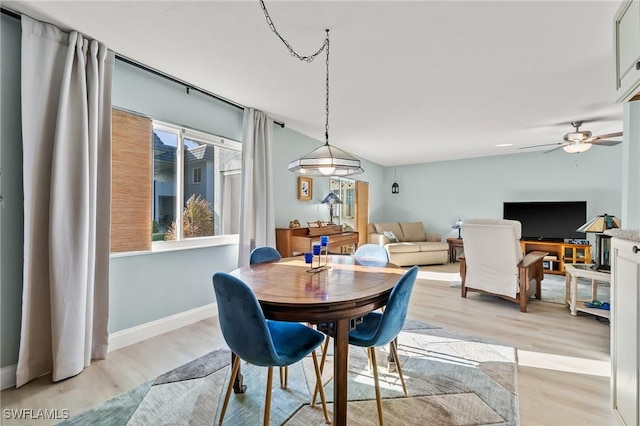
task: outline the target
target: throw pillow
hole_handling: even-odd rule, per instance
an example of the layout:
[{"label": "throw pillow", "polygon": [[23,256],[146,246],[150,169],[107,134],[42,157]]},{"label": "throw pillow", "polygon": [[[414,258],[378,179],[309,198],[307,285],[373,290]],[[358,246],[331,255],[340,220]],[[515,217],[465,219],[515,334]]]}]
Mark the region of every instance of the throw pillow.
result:
[{"label": "throw pillow", "polygon": [[395,234],[391,231],[384,231],[383,233],[385,237],[387,237],[391,243],[395,243],[399,241],[398,240]]}]

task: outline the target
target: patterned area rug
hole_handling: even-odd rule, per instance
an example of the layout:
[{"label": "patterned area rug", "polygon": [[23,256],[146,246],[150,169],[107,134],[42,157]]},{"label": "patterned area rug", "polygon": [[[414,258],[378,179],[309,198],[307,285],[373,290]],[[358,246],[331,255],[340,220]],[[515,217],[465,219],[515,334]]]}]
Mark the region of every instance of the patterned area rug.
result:
[{"label": "patterned area rug", "polygon": [[[515,425],[519,424],[515,349],[417,322],[408,321],[399,337],[399,355],[410,397],[404,398],[397,372],[389,373],[386,368],[386,352],[380,347],[378,357],[385,423],[389,425]],[[228,379],[230,354],[228,350],[217,350],[120,395],[60,424],[67,425],[217,425]],[[315,380],[312,359],[308,357],[289,368],[288,389],[280,389],[278,377],[274,377],[271,410],[271,425],[325,425],[320,403],[312,408],[309,403]],[[355,425],[378,425],[373,377],[368,368],[366,351],[351,346],[348,382],[348,423]],[[224,421],[226,425],[262,425],[267,369],[242,363],[242,371],[248,390],[243,394],[232,394]],[[323,373],[324,390],[330,403],[333,392],[331,355]],[[327,406],[332,413],[332,403]],[[279,376],[276,368],[273,376]]]}]

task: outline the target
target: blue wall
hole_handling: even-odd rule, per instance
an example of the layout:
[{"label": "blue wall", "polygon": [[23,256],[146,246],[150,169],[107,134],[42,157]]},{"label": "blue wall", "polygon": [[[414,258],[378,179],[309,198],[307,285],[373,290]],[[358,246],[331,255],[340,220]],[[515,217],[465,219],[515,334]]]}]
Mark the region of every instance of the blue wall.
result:
[{"label": "blue wall", "polygon": [[502,218],[503,201],[587,201],[587,219],[603,213],[621,216],[622,145],[611,147],[594,147],[585,153],[570,155],[561,149],[547,154],[529,153],[438,162],[397,167],[397,180],[400,186],[400,193],[392,196],[390,189],[394,179],[394,168],[386,168],[383,186],[385,190],[383,219],[390,221],[403,220],[407,221],[422,220],[429,231],[438,232],[447,237],[457,236],[457,231],[450,229],[457,219],[482,218]]}]

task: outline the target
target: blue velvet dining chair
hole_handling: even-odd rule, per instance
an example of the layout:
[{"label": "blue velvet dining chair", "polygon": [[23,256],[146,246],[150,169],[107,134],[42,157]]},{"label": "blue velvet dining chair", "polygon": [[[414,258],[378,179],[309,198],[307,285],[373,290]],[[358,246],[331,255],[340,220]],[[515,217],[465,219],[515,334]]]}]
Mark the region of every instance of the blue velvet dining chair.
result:
[{"label": "blue velvet dining chair", "polygon": [[[279,252],[274,248],[270,246],[262,246],[254,248],[251,252],[249,261],[250,265],[257,264],[274,262],[280,260],[281,256]],[[288,380],[288,367],[280,367],[279,374],[281,387],[286,387]]]},{"label": "blue velvet dining chair", "polygon": [[[274,366],[283,367],[293,364],[312,354],[317,383],[322,383],[315,349],[323,342],[325,336],[320,332],[297,322],[274,321],[266,319],[257,299],[251,289],[241,280],[227,273],[217,271],[212,278],[218,309],[219,324],[224,338],[231,351],[236,354],[219,421],[221,426],[227,408],[232,387],[240,366],[240,358],[253,365],[268,367],[264,417],[264,426],[269,424],[273,370]],[[320,394],[325,420],[330,423],[323,391],[320,385]]]},{"label": "blue velvet dining chair", "polygon": [[381,399],[376,360],[375,348],[381,346],[389,344],[392,355],[396,362],[397,370],[402,384],[404,395],[408,395],[397,352],[397,345],[396,338],[402,330],[407,314],[410,298],[419,270],[418,266],[414,266],[402,276],[393,289],[383,313],[373,312],[366,315],[361,323],[349,333],[349,344],[369,349],[368,354],[372,365],[375,382],[375,390],[379,421],[380,426],[384,424],[383,419]]},{"label": "blue velvet dining chair", "polygon": [[384,262],[389,262],[389,258],[387,250],[384,247],[377,244],[365,244],[358,247],[353,256],[358,259],[370,260],[374,260]]},{"label": "blue velvet dining chair", "polygon": [[281,255],[275,248],[268,246],[264,246],[260,247],[257,247],[251,251],[249,262],[251,264],[255,264],[273,262],[277,261],[281,259]]}]

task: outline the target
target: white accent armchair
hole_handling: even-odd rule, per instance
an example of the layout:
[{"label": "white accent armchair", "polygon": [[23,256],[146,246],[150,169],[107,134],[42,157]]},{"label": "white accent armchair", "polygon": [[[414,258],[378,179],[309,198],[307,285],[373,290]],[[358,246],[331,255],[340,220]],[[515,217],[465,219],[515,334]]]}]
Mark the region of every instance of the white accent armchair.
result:
[{"label": "white accent armchair", "polygon": [[535,251],[524,256],[519,241],[521,237],[521,225],[519,221],[498,219],[471,219],[464,222],[462,226],[462,233],[464,248],[464,254],[460,259],[460,273],[462,278],[461,295],[465,299],[468,291],[477,291],[495,295],[514,302],[519,303],[521,312],[526,312],[527,300],[535,294],[536,300],[541,298],[541,282],[544,277],[542,263],[544,256],[549,253]]}]

